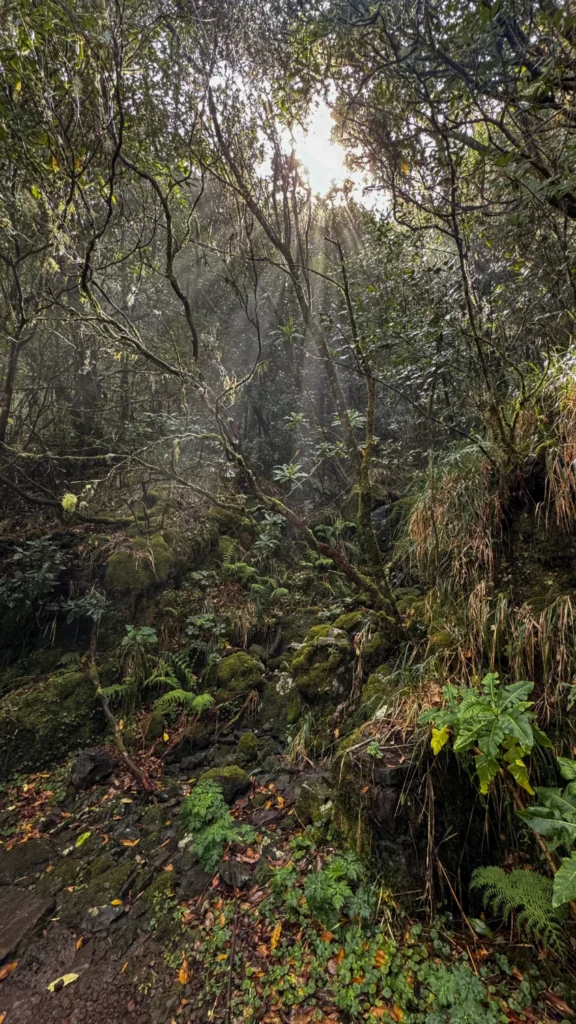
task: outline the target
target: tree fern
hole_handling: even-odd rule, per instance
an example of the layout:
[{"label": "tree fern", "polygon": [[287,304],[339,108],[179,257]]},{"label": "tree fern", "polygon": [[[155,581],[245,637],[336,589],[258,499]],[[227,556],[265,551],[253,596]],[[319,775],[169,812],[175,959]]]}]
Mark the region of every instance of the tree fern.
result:
[{"label": "tree fern", "polygon": [[470,889],[481,891],[481,897],[485,908],[503,919],[507,925],[513,912],[517,926],[529,939],[543,944],[559,954],[565,949],[566,941],[563,924],[566,919],[566,912],[562,908],[554,909],[552,905],[553,884],[551,880],[537,873],[520,870],[515,870],[509,873],[496,866],[489,866],[477,869],[473,874]]}]

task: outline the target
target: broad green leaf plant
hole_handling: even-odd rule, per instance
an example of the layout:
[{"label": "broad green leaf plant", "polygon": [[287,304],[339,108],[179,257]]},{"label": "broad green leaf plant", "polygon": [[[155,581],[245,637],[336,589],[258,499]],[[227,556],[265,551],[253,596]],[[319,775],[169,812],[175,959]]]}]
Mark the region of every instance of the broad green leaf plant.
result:
[{"label": "broad green leaf plant", "polygon": [[497,673],[488,673],[477,688],[451,685],[444,687],[445,706],[441,709],[432,709],[421,715],[420,722],[432,724],[431,746],[435,755],[452,739],[454,753],[472,751],[475,756],[475,766],[481,793],[486,794],[501,768],[507,770],[524,790],[533,796],[534,790],[530,783],[525,759],[535,745],[552,746],[551,742],[536,724],[532,701],[528,699],[535,685],[528,681],[520,681],[503,686]]}]

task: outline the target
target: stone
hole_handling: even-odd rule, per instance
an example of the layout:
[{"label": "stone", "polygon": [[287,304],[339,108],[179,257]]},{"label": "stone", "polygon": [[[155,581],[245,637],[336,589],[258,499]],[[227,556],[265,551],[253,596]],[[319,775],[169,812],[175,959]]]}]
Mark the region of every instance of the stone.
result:
[{"label": "stone", "polygon": [[54,900],[14,887],[8,886],[0,890],[0,962],[7,956],[15,951],[21,942],[32,934],[52,909]]},{"label": "stone", "polygon": [[106,905],[89,908],[81,924],[81,929],[82,934],[94,933],[108,930],[112,924],[124,915],[125,909],[123,905],[116,905],[108,904]]},{"label": "stone", "polygon": [[96,747],[83,750],[73,763],[70,774],[70,781],[75,789],[84,790],[102,782],[111,776],[117,766],[117,760],[106,748]]},{"label": "stone", "polygon": [[212,874],[203,870],[199,863],[188,869],[181,879],[178,886],[177,895],[180,900],[187,900],[198,897],[204,893],[210,884],[212,879]]},{"label": "stone", "polygon": [[41,865],[46,864],[50,861],[54,853],[54,846],[49,840],[39,839],[31,839],[24,843],[17,844],[10,849],[0,848],[0,885],[8,885],[26,876],[34,869],[39,869]]},{"label": "stone", "polygon": [[311,773],[299,779],[299,790],[296,797],[295,806],[295,813],[301,824],[307,825],[325,817],[330,812],[332,791],[322,776],[316,773]]},{"label": "stone", "polygon": [[229,804],[232,804],[235,798],[246,791],[250,784],[250,777],[238,764],[225,767],[211,769],[201,775],[198,781],[213,781],[221,787],[225,801]]},{"label": "stone", "polygon": [[218,872],[222,881],[230,888],[235,889],[243,889],[250,883],[252,875],[249,866],[235,859],[221,860],[218,866]]}]

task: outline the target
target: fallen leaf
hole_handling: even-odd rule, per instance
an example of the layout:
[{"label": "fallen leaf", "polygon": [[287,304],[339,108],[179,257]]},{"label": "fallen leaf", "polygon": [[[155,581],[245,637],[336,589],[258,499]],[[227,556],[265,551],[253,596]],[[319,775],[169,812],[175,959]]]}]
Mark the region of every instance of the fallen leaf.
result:
[{"label": "fallen leaf", "polygon": [[404,1014],[401,1008],[395,1005],[390,1012],[392,1019],[400,1024],[404,1019]]},{"label": "fallen leaf", "polygon": [[174,869],[173,864],[171,863],[167,865],[164,868],[165,871],[173,871]]},{"label": "fallen leaf", "polygon": [[[47,989],[53,993],[58,985],[58,987],[65,987],[78,979],[79,975],[74,973],[70,973],[62,976],[56,979],[47,986]],[[60,986],[60,982],[62,985]]]},{"label": "fallen leaf", "polygon": [[87,831],[79,836],[75,843],[75,847],[77,848],[82,846],[92,834],[91,831]]},{"label": "fallen leaf", "polygon": [[127,970],[129,962],[128,961],[124,963],[121,969],[121,973],[123,974]]},{"label": "fallen leaf", "polygon": [[262,957],[267,957],[269,954],[268,947],[263,944],[264,943],[259,943],[256,948],[258,955]]},{"label": "fallen leaf", "polygon": [[179,971],[178,979],[180,984],[184,985],[188,983],[189,979],[189,964],[185,956]]},{"label": "fallen leaf", "polygon": [[3,1024],[6,1018],[6,1012],[2,1012],[1,1014],[0,1012],[0,1024]]},{"label": "fallen leaf", "polygon": [[114,906],[118,906],[122,905],[122,900],[118,899],[115,899],[111,901],[111,905]]},{"label": "fallen leaf", "polygon": [[382,950],[378,950],[375,955],[374,962],[374,966],[377,968],[381,968],[387,961],[387,954]]},{"label": "fallen leaf", "polygon": [[217,963],[225,960],[228,959],[229,954],[227,953],[222,953],[217,956],[216,959]]},{"label": "fallen leaf", "polygon": [[134,840],[124,839],[126,840],[121,840],[121,845],[125,846],[126,847],[135,847],[141,841],[138,839]]},{"label": "fallen leaf", "polygon": [[380,1020],[383,1017],[388,1014],[388,1010],[384,1007],[372,1007],[370,1010],[370,1016]]},{"label": "fallen leaf", "polygon": [[272,934],[271,938],[270,947],[271,951],[277,948],[280,937],[282,930],[282,925],[279,921],[274,928]]},{"label": "fallen leaf", "polygon": [[335,937],[334,933],[330,931],[326,930],[321,933],[321,937],[324,941],[328,942],[332,941]]},{"label": "fallen leaf", "polygon": [[1,969],[0,970],[0,981],[4,980],[10,974],[15,970],[18,964],[18,961],[13,961]]},{"label": "fallen leaf", "polygon": [[84,942],[84,938],[82,936],[77,940],[76,945],[76,949],[78,950],[82,947]]},{"label": "fallen leaf", "polygon": [[164,732],[162,737],[164,742],[168,742],[169,740],[169,734],[166,732]]}]

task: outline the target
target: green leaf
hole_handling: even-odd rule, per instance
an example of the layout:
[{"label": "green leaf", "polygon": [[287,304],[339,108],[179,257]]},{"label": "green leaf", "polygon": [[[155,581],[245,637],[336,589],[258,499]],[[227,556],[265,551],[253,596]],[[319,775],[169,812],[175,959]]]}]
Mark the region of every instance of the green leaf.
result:
[{"label": "green leaf", "polygon": [[[532,723],[532,729],[534,738],[539,745],[543,747],[549,748],[553,748],[553,743],[545,733],[536,725]],[[576,775],[573,777],[576,778]]]},{"label": "green leaf", "polygon": [[557,757],[556,760],[557,761],[562,778],[569,782],[576,780],[576,761],[567,758]]},{"label": "green leaf", "polygon": [[498,773],[499,765],[497,758],[481,754],[475,758],[476,769],[480,783],[480,792],[485,795],[488,791],[491,783]]},{"label": "green leaf", "polygon": [[434,754],[437,755],[449,740],[450,733],[448,727],[446,725],[441,729],[433,728],[432,731],[431,742],[431,746]]},{"label": "green leaf", "polygon": [[87,840],[91,836],[92,832],[88,831],[79,836],[75,844],[75,848],[81,847]]},{"label": "green leaf", "polygon": [[522,788],[531,795],[534,795],[534,790],[529,781],[527,768],[524,762],[520,757],[508,764],[508,769],[520,787]]},{"label": "green leaf", "polygon": [[576,898],[576,851],[573,851],[570,857],[563,858],[561,865],[554,878],[553,889],[553,895],[552,906],[556,908]]}]

